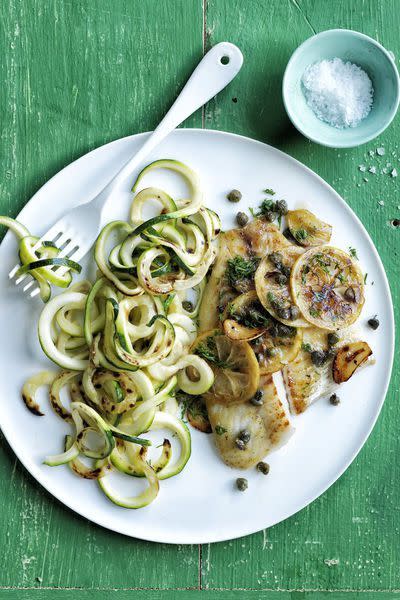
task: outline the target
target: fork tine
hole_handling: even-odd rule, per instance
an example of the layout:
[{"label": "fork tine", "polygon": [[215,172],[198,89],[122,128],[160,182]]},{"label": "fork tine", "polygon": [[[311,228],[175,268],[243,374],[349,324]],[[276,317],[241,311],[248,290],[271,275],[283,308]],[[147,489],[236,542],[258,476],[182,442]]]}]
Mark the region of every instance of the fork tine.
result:
[{"label": "fork tine", "polygon": [[20,266],[20,264],[16,264],[11,270],[8,275],[10,279],[14,279],[13,278],[18,270]]},{"label": "fork tine", "polygon": [[31,299],[32,298],[36,296],[40,293],[40,291],[39,287],[37,287],[32,291],[31,291],[29,295],[30,295]]}]

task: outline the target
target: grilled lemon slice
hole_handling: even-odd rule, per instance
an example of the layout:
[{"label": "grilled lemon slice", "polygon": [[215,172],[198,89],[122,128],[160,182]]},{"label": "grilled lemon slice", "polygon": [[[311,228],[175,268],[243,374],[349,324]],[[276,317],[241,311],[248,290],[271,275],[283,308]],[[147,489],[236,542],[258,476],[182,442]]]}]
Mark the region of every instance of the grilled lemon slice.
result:
[{"label": "grilled lemon slice", "polygon": [[290,283],[292,296],[304,317],[312,324],[323,329],[334,330],[347,327],[356,321],[364,303],[364,291],[363,276],[361,270],[348,254],[341,250],[330,246],[324,246],[307,250],[296,262],[291,271]]},{"label": "grilled lemon slice", "polygon": [[253,397],[258,387],[260,374],[257,360],[253,350],[246,341],[233,341],[219,330],[215,329],[204,333],[199,336],[192,347],[192,351],[206,360],[214,372],[214,383],[204,396],[206,399],[210,397],[224,404],[232,404],[243,403]]},{"label": "grilled lemon slice", "polygon": [[289,211],[287,215],[287,221],[288,227],[292,235],[300,245],[306,247],[317,246],[328,243],[330,242],[332,231],[332,226],[320,220],[311,212],[305,209],[298,209],[300,210]]},{"label": "grilled lemon slice", "polygon": [[[272,328],[250,343],[255,353],[259,365],[260,375],[264,375],[276,372],[295,359],[301,348],[303,336],[302,329],[289,328],[284,325],[281,332],[279,329],[275,332],[273,330],[278,328]],[[285,329],[289,331],[285,336]]]},{"label": "grilled lemon slice", "polygon": [[[309,323],[299,314],[296,318],[291,318],[291,308],[294,307],[298,311],[291,292],[290,285],[290,273],[294,264],[304,251],[303,249],[296,246],[289,246],[267,256],[262,260],[255,274],[255,284],[258,297],[263,306],[271,315],[284,324],[295,327],[308,327]],[[286,318],[286,313],[288,313],[289,318]]]}]

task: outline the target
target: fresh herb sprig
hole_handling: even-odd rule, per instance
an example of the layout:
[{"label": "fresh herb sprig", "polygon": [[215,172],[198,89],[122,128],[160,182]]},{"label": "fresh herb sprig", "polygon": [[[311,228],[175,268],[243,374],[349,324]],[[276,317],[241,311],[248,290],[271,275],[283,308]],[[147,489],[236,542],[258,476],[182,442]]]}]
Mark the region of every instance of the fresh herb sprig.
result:
[{"label": "fresh herb sprig", "polygon": [[240,256],[236,256],[233,258],[228,260],[226,274],[228,281],[231,286],[235,285],[238,281],[246,279],[251,279],[254,275],[256,271],[260,261],[260,259],[255,257],[249,259],[245,259]]},{"label": "fresh herb sprig", "polygon": [[213,336],[208,336],[205,341],[200,343],[195,349],[195,353],[203,359],[219,368],[225,369],[230,368],[230,364],[228,362],[221,360],[218,356],[215,340]]}]

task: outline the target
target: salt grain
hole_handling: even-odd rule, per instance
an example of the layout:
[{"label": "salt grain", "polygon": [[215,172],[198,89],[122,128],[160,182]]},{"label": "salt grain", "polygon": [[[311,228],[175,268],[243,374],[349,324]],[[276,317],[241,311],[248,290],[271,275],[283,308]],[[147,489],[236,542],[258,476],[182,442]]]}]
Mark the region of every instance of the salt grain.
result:
[{"label": "salt grain", "polygon": [[359,171],[364,172],[366,171],[366,166],[364,165],[359,165]]},{"label": "salt grain", "polygon": [[372,166],[368,168],[368,171],[373,174],[376,174],[377,171],[375,166]]},{"label": "salt grain", "polygon": [[382,147],[380,147],[376,149],[376,154],[380,156],[384,156],[385,154],[385,149]]},{"label": "salt grain", "polygon": [[398,173],[396,169],[394,168],[391,172],[391,174],[390,172],[391,177],[397,177],[398,175]]},{"label": "salt grain", "polygon": [[358,66],[349,62],[345,62],[338,58],[323,60],[308,66],[302,77],[303,91],[308,104],[318,118],[332,126],[340,129],[357,126],[370,112],[373,98],[373,89],[371,81],[367,74]]}]

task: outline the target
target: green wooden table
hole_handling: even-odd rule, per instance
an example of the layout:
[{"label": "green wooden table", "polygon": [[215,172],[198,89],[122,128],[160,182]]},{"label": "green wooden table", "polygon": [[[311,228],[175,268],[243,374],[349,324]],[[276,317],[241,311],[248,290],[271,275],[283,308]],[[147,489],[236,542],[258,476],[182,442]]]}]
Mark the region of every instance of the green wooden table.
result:
[{"label": "green wooden table", "polygon": [[[208,46],[226,39],[239,45],[246,59],[242,71],[229,88],[190,119],[185,126],[222,129],[250,136],[277,146],[307,164],[337,189],[366,225],[385,263],[398,313],[400,230],[390,223],[400,216],[400,179],[381,172],[390,163],[400,171],[399,119],[377,140],[358,149],[338,150],[321,148],[300,136],[289,124],[281,101],[281,78],[289,56],[300,43],[315,32],[336,27],[352,28],[370,34],[400,57],[400,0],[2,0],[0,6],[1,94],[0,213],[15,216],[36,190],[62,167],[93,148],[121,136],[153,129]],[[202,546],[170,546],[143,542],[113,534],[72,514],[40,488],[20,465],[4,441],[1,446],[0,597],[9,599],[66,600],[78,596],[86,600],[139,598],[173,600],[202,594],[211,599],[242,598],[284,600],[318,598],[385,600],[400,594],[400,491],[398,458],[400,454],[398,427],[400,420],[398,358],[388,396],[376,427],[361,453],[340,480],[312,505],[274,528],[236,541]],[[360,172],[359,165],[378,166],[378,173]],[[378,146],[385,147],[385,157],[374,154]]]}]

